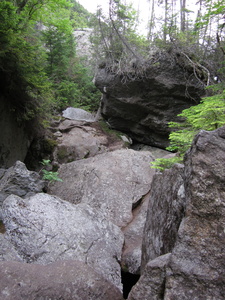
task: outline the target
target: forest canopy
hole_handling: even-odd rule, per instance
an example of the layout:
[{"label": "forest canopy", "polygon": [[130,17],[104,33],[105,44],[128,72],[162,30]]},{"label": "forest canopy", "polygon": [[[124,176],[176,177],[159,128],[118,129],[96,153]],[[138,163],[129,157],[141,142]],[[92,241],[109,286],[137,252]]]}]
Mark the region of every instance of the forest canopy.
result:
[{"label": "forest canopy", "polygon": [[[122,0],[109,0],[109,13],[105,13],[100,6],[95,14],[91,14],[76,0],[18,0],[4,1],[0,0],[0,77],[2,85],[2,97],[11,104],[12,109],[15,110],[18,120],[30,120],[36,117],[45,120],[48,114],[59,112],[69,106],[81,107],[91,111],[97,110],[101,95],[92,82],[94,72],[98,65],[111,67],[116,65],[119,76],[128,70],[129,63],[133,58],[143,66],[149,59],[154,48],[172,54],[180,52],[194,71],[200,67],[208,77],[214,78],[219,87],[213,90],[212,95],[223,95],[224,65],[225,46],[224,33],[225,24],[224,19],[225,5],[223,0],[196,0],[197,16],[194,20],[191,19],[192,13],[187,7],[186,0],[149,0],[149,20],[147,37],[138,33],[138,12],[129,4]],[[85,60],[76,54],[76,46],[79,42],[74,38],[74,30],[84,28],[93,28],[90,40],[92,48],[91,56],[92,64],[88,67]],[[163,14],[159,17],[156,12],[159,7]],[[211,85],[212,81],[206,80],[205,86]]]},{"label": "forest canopy", "polygon": [[46,111],[58,111],[68,106],[87,107],[85,108],[95,110],[99,97],[99,93],[91,81],[92,79],[90,72],[83,64],[76,54],[76,42],[73,35],[74,30],[77,28],[87,27],[90,14],[78,3],[66,0],[29,0],[25,1],[0,1],[0,76],[3,88],[2,95],[10,103],[17,113],[17,118],[25,120],[30,119],[38,115],[42,118]]}]

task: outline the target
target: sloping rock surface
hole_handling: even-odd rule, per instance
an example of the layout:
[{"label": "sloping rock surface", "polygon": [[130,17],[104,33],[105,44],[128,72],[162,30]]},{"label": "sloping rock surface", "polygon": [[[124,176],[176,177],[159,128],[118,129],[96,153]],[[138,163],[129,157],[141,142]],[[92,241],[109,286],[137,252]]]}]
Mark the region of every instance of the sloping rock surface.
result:
[{"label": "sloping rock surface", "polygon": [[195,76],[193,70],[187,70],[183,64],[181,56],[172,56],[166,52],[161,52],[154,55],[151,60],[142,64],[134,64],[126,71],[122,72],[116,64],[111,68],[107,66],[98,70],[95,79],[95,84],[103,94],[101,110],[102,115],[112,127],[125,132],[133,139],[141,143],[161,148],[168,147],[168,137],[170,130],[168,127],[168,122],[178,120],[177,115],[184,109],[197,104],[204,93],[204,86]]},{"label": "sloping rock surface", "polygon": [[26,262],[32,263],[47,264],[61,260],[79,260],[91,266],[100,274],[109,281],[121,289],[120,265],[119,264],[123,243],[123,234],[119,228],[104,218],[88,205],[80,204],[76,206],[59,198],[45,194],[37,194],[27,199],[23,199],[17,196],[11,195],[4,201],[3,208],[3,219],[6,229],[6,236],[13,245],[20,257]]},{"label": "sloping rock surface", "polygon": [[150,168],[150,163],[153,159],[149,152],[138,152],[133,150],[125,149],[102,154],[88,159],[77,161],[62,165],[59,169],[59,176],[63,181],[62,183],[58,182],[53,183],[50,187],[49,192],[63,199],[75,204],[80,203],[85,203],[95,208],[104,216],[120,227],[126,226],[132,219],[132,207],[149,191],[152,178],[155,171]]},{"label": "sloping rock surface", "polygon": [[183,177],[183,166],[177,164],[171,169],[166,170],[162,173],[156,174],[153,179],[150,194],[150,198],[143,237],[142,258],[142,270],[143,270],[148,261],[167,253],[171,252],[175,244],[178,230],[184,214],[185,204],[185,197]]},{"label": "sloping rock surface", "polygon": [[118,289],[96,272],[89,266],[79,261],[69,261],[57,262],[53,263],[46,266],[14,262],[0,262],[0,300],[39,300],[43,299],[48,300],[52,299],[73,300],[79,300],[83,299],[88,300],[123,300],[121,293]]},{"label": "sloping rock surface", "polygon": [[60,164],[69,162],[85,158],[92,157],[98,154],[124,148],[127,144],[122,139],[122,137],[118,136],[114,133],[112,131],[107,133],[103,130],[100,124],[96,122],[94,123],[80,121],[70,120],[63,120],[58,126],[55,135],[57,138],[57,145],[53,154],[55,163]]}]

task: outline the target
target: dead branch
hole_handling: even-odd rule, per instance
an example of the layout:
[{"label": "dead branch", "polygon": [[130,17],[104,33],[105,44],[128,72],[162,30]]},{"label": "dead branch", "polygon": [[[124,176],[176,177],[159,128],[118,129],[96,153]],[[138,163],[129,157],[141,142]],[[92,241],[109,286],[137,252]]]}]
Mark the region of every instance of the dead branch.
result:
[{"label": "dead branch", "polygon": [[201,79],[198,76],[196,71],[197,69],[198,66],[199,68],[204,70],[207,74],[207,81],[206,86],[209,86],[210,82],[210,73],[208,69],[197,62],[192,61],[188,55],[183,52],[180,52],[181,54],[185,56],[190,63],[193,69],[194,74],[197,80],[201,82],[202,83],[203,83]]}]

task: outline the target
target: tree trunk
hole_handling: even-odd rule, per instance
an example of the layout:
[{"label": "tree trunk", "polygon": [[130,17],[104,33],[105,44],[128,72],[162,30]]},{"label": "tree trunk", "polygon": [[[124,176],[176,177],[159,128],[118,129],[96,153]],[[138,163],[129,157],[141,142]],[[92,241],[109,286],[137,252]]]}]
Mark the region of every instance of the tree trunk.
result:
[{"label": "tree trunk", "polygon": [[166,41],[168,30],[168,0],[165,0],[165,10],[164,25],[164,29],[163,31],[164,39],[165,43]]},{"label": "tree trunk", "polygon": [[148,40],[152,40],[152,37],[153,31],[155,20],[154,21],[155,15],[155,0],[150,0],[152,1],[151,5],[151,9],[149,9],[150,14],[149,23],[148,39]]},{"label": "tree trunk", "polygon": [[180,0],[180,28],[182,32],[185,32],[186,30],[186,0]]}]

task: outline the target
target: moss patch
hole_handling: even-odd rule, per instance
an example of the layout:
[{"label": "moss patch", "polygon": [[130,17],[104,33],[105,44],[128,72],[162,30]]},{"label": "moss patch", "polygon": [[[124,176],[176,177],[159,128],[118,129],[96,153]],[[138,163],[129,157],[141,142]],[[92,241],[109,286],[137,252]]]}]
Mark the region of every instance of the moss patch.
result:
[{"label": "moss patch", "polygon": [[44,150],[46,153],[50,153],[51,154],[53,152],[54,148],[57,144],[57,141],[53,139],[45,139],[43,142],[43,146]]},{"label": "moss patch", "polygon": [[67,151],[66,148],[62,147],[60,147],[57,152],[58,159],[62,160],[67,157],[68,153],[67,155]]},{"label": "moss patch", "polygon": [[[112,129],[108,126],[106,122],[102,121],[99,121],[99,127],[101,131],[107,135],[109,142],[121,141],[119,142],[123,141],[122,140],[121,136],[123,135],[124,136],[125,134],[119,131]],[[129,147],[130,145],[131,144],[124,142],[124,144],[126,143],[126,146]]]}]

